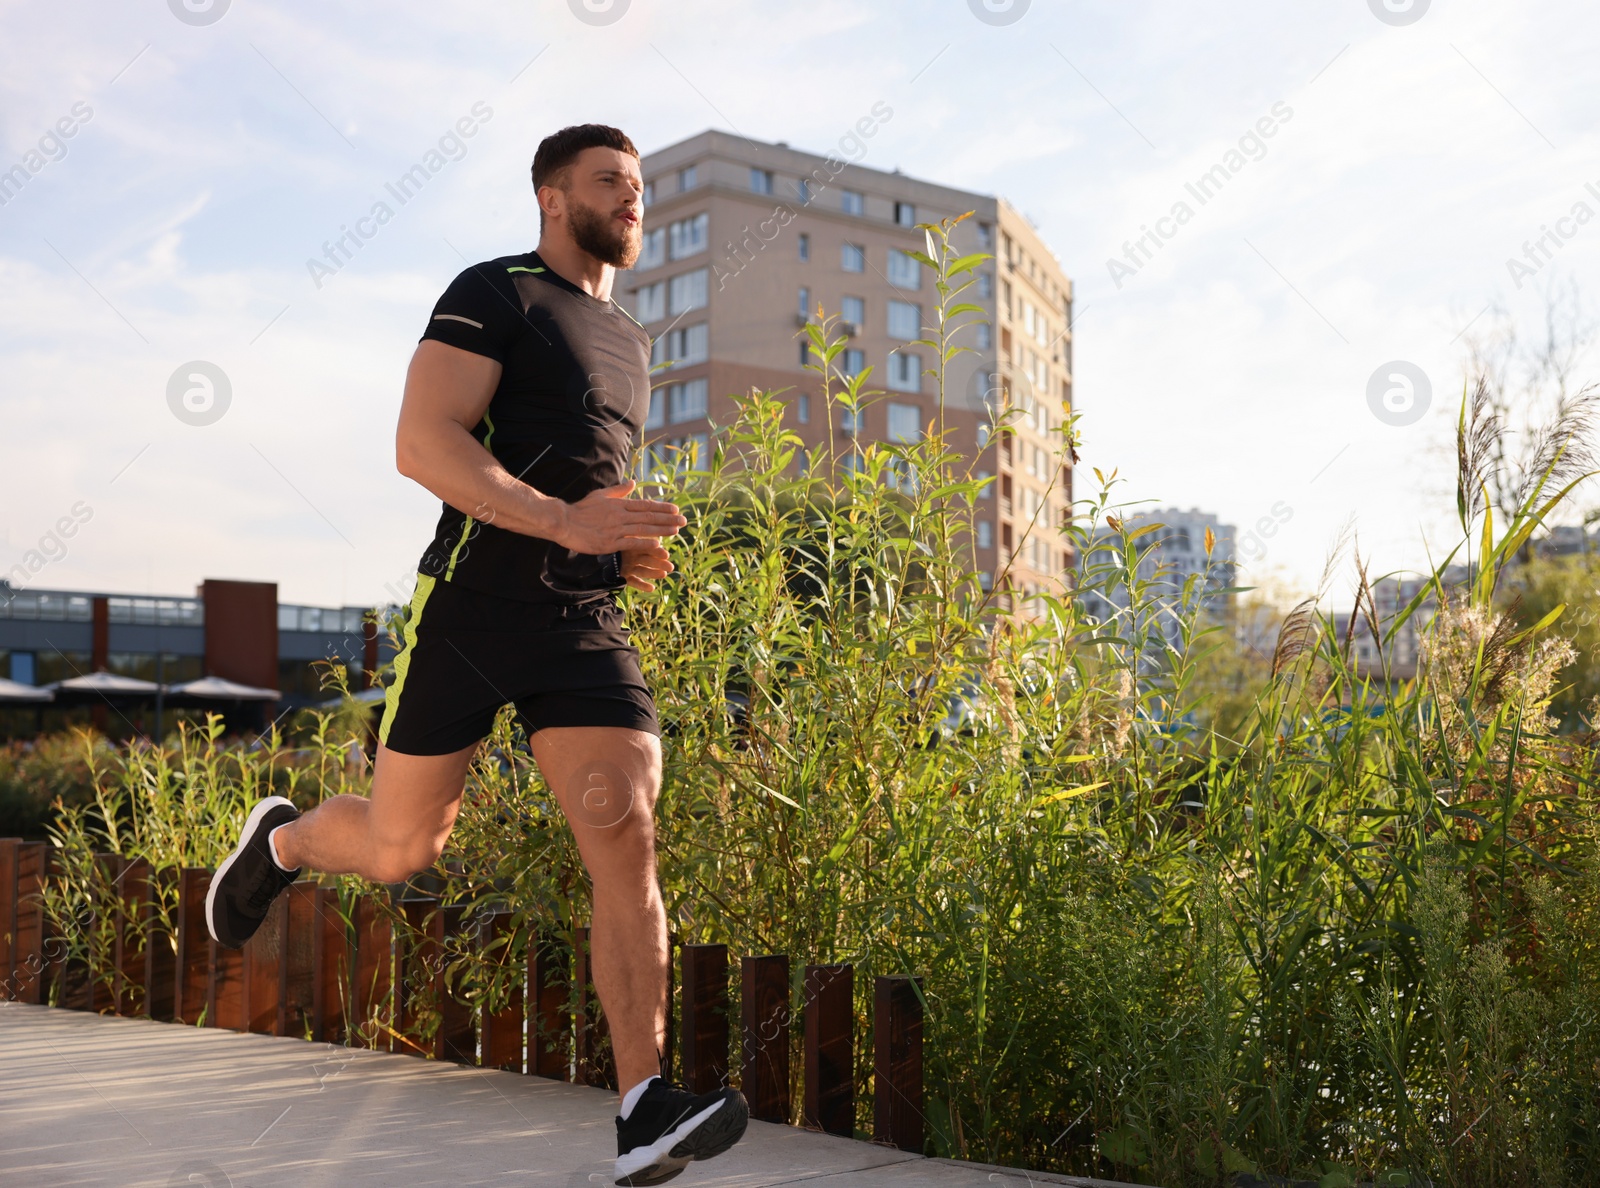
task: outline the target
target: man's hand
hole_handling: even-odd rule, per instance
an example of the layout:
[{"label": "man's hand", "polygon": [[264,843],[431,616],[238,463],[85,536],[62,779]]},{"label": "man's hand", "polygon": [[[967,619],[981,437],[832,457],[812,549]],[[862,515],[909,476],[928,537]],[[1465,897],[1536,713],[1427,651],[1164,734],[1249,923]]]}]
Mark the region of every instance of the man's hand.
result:
[{"label": "man's hand", "polygon": [[627,498],[636,485],[631,479],[616,485],[594,491],[577,503],[558,503],[560,518],[549,538],[574,552],[595,555],[617,552],[642,551],[652,557],[651,549],[659,549],[663,559],[666,551],[654,539],[674,535],[688,522],[673,503]]},{"label": "man's hand", "polygon": [[629,586],[647,592],[654,592],[655,582],[663,579],[675,569],[664,546],[657,542],[652,542],[639,548],[621,550],[621,571]]}]

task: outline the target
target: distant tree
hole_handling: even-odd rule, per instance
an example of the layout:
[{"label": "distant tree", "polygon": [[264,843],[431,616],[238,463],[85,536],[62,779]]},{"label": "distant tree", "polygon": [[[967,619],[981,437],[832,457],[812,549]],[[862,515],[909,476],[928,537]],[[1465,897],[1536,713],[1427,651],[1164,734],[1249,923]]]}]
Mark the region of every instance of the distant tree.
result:
[{"label": "distant tree", "polygon": [[1594,718],[1600,690],[1600,556],[1588,554],[1556,557],[1534,557],[1503,578],[1497,599],[1520,626],[1531,626],[1561,604],[1566,608],[1551,630],[1570,640],[1578,655],[1559,675],[1560,689],[1550,705],[1550,713],[1558,718],[1563,732],[1581,728],[1585,717]]},{"label": "distant tree", "polygon": [[[1597,323],[1586,312],[1576,279],[1564,285],[1556,281],[1543,291],[1543,322],[1532,334],[1519,327],[1505,308],[1492,305],[1480,328],[1465,338],[1467,387],[1473,392],[1471,428],[1458,463],[1486,485],[1491,506],[1499,523],[1508,523],[1541,476],[1553,467],[1547,498],[1572,478],[1597,468],[1596,429],[1600,422],[1600,385],[1578,378],[1597,334]],[[1582,516],[1586,525],[1600,519],[1600,510]],[[1534,552],[1531,540],[1519,556],[1526,562]]]}]

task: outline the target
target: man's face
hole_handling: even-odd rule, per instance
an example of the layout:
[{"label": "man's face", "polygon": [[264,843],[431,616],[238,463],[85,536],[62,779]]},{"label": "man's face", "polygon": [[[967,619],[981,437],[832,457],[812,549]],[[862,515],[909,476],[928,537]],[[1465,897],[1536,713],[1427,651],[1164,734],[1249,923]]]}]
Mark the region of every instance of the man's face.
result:
[{"label": "man's face", "polygon": [[637,158],[620,150],[593,146],[581,152],[568,171],[566,188],[557,188],[565,212],[568,231],[577,247],[598,259],[617,268],[631,268],[642,248],[642,181]]}]

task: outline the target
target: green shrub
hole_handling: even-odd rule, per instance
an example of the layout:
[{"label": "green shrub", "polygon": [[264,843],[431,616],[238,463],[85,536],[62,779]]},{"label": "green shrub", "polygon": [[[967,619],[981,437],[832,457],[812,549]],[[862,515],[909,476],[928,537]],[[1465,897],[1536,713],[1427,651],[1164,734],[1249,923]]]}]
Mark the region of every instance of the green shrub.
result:
[{"label": "green shrub", "polygon": [[[58,801],[74,808],[92,803],[95,787],[82,743],[76,734],[59,734],[0,744],[0,836],[43,840],[53,815],[52,805]],[[102,740],[92,744],[108,759],[111,754],[111,746]]]}]

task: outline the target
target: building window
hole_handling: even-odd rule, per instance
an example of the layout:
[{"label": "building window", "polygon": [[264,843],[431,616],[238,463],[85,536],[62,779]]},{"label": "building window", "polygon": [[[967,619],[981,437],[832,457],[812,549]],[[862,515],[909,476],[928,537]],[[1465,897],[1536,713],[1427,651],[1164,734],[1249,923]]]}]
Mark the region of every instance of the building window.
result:
[{"label": "building window", "polygon": [[659,266],[666,261],[666,228],[658,228],[644,233],[642,237],[642,246],[641,253],[634,267],[636,271],[643,271]]},{"label": "building window", "polygon": [[666,282],[657,283],[642,287],[636,291],[636,313],[640,323],[647,323],[666,317]]},{"label": "building window", "polygon": [[689,466],[696,469],[706,469],[710,463],[709,434],[699,433],[677,439],[674,444],[687,457]]},{"label": "building window", "polygon": [[706,307],[708,300],[708,270],[703,268],[671,278],[669,285],[668,313],[674,316],[694,309]]},{"label": "building window", "polygon": [[903,289],[920,290],[920,264],[908,253],[892,248],[888,255],[888,279],[891,285]]},{"label": "building window", "polygon": [[798,289],[798,312],[801,317],[809,320],[810,314],[810,291],[808,287],[803,286]]},{"label": "building window", "polygon": [[643,183],[641,201],[644,207],[650,206],[654,201],[655,194],[654,187],[654,180]]},{"label": "building window", "polygon": [[809,203],[811,196],[809,180],[803,177],[796,181],[796,196],[799,203],[803,205]]},{"label": "building window", "polygon": [[674,329],[658,337],[652,345],[651,367],[667,362],[672,366],[688,365],[705,361],[708,356],[708,335],[706,323],[700,323],[693,326]]},{"label": "building window", "polygon": [[846,296],[841,299],[841,315],[843,320],[859,328],[863,327],[865,323],[865,300],[858,297]]},{"label": "building window", "polygon": [[984,351],[991,349],[992,345],[992,332],[990,324],[986,322],[981,322],[976,324],[975,335],[977,349]]},{"label": "building window", "polygon": [[798,236],[798,259],[803,262],[809,261],[810,255],[809,251],[810,243],[810,239],[809,234],[801,232]]},{"label": "building window", "polygon": [[811,345],[807,337],[802,337],[798,342],[799,364],[803,367],[810,366],[812,362],[811,355]]},{"label": "building window", "polygon": [[920,423],[921,409],[915,405],[890,402],[887,411],[888,425],[887,432],[889,441],[899,443],[911,442],[919,439],[921,427]]},{"label": "building window", "polygon": [[921,330],[921,316],[920,305],[912,303],[890,300],[888,304],[888,313],[887,324],[889,336],[904,341],[911,341],[920,338]]},{"label": "building window", "polygon": [[678,180],[678,188],[681,193],[693,189],[698,185],[698,173],[697,166],[691,165],[679,169],[677,176]]},{"label": "building window", "polygon": [[841,208],[844,213],[854,215],[864,215],[864,195],[859,192],[844,189],[841,196]]},{"label": "building window", "polygon": [[909,495],[914,495],[918,488],[918,474],[910,459],[890,456],[885,467],[885,481],[888,486]]},{"label": "building window", "polygon": [[865,370],[865,364],[864,351],[856,348],[848,348],[837,357],[842,359],[842,374],[847,378],[851,378],[860,374]]},{"label": "building window", "polygon": [[800,393],[796,399],[796,421],[801,424],[809,424],[810,402],[808,393]]},{"label": "building window", "polygon": [[645,430],[661,428],[665,423],[665,411],[666,401],[664,389],[656,388],[650,394],[650,403],[649,410],[643,426]]},{"label": "building window", "polygon": [[993,580],[991,572],[987,571],[981,571],[978,576],[980,588],[985,591],[992,590]]},{"label": "building window", "polygon": [[992,523],[987,520],[978,520],[977,525],[977,541],[978,547],[987,549],[993,546],[993,530]]},{"label": "building window", "polygon": [[845,243],[841,249],[841,267],[843,271],[857,273],[863,272],[865,268],[865,249],[860,245]]},{"label": "building window", "polygon": [[976,287],[979,296],[986,299],[993,297],[993,278],[991,274],[986,272],[977,274]]},{"label": "building window", "polygon": [[894,222],[901,227],[912,228],[915,223],[915,208],[913,204],[897,201],[894,205]]},{"label": "building window", "polygon": [[671,438],[646,447],[641,456],[641,471],[646,475],[666,473],[691,468],[702,468],[709,459],[709,434],[701,433]]},{"label": "building window", "polygon": [[1022,311],[1022,321],[1024,329],[1030,335],[1042,346],[1047,346],[1052,341],[1048,322],[1041,311],[1025,299],[1021,301]]},{"label": "building window", "polygon": [[697,379],[683,383],[669,385],[667,389],[668,405],[667,410],[668,420],[674,424],[706,416],[708,383],[707,379]]},{"label": "building window", "polygon": [[768,195],[772,194],[773,177],[771,171],[751,167],[749,171],[749,180],[751,192],[759,194]]},{"label": "building window", "polygon": [[[110,623],[130,623],[142,625],[190,624],[199,625],[203,623],[203,605],[196,599],[182,600],[114,597],[108,599],[107,616]],[[17,592],[9,603],[10,618],[64,619],[70,621],[89,621],[92,616],[90,600],[83,596],[63,595],[46,593],[36,595]],[[24,600],[32,600],[35,613],[18,613]]]},{"label": "building window", "polygon": [[888,386],[891,390],[916,393],[920,391],[920,359],[918,355],[895,352],[889,355]]},{"label": "building window", "polygon": [[[987,499],[992,498],[994,484],[986,481],[979,491],[978,496],[981,499]],[[977,470],[976,477],[980,480],[986,480],[992,477],[990,472],[986,470]]]},{"label": "building window", "polygon": [[708,244],[709,215],[705,211],[696,215],[673,222],[669,228],[669,239],[670,257],[674,260],[705,250]]},{"label": "building window", "polygon": [[992,224],[980,221],[977,226],[980,247],[984,250],[988,251],[993,249],[994,241],[993,228]]},{"label": "building window", "polygon": [[977,427],[976,434],[976,442],[978,450],[986,447],[989,441],[991,432],[990,424],[986,421],[980,421]]},{"label": "building window", "polygon": [[857,409],[844,408],[841,410],[840,427],[842,432],[853,435],[861,433],[865,431],[864,409]]}]

